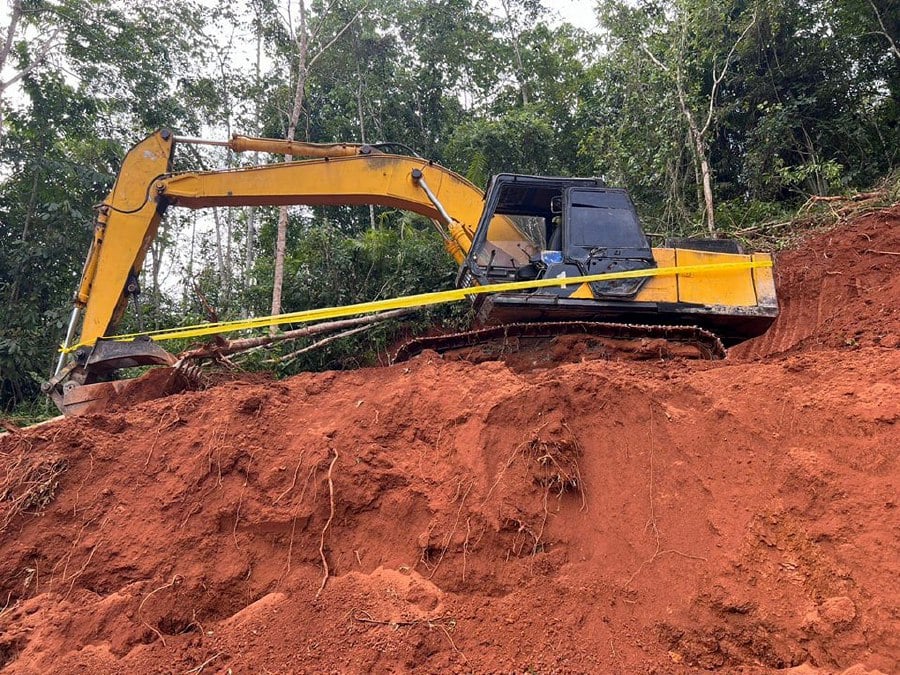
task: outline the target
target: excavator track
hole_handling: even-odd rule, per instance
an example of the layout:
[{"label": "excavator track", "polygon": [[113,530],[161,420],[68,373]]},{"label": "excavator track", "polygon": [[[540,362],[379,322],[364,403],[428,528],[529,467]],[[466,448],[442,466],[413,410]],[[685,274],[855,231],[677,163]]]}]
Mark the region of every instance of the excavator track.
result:
[{"label": "excavator track", "polygon": [[415,338],[402,345],[394,355],[392,363],[405,361],[427,350],[443,353],[476,348],[483,350],[482,360],[492,357],[502,358],[504,354],[515,353],[529,341],[540,343],[567,335],[582,336],[613,342],[613,348],[632,353],[640,353],[647,357],[658,356],[687,355],[681,351],[673,351],[670,346],[685,346],[695,351],[694,357],[711,360],[725,358],[726,350],[720,339],[710,331],[694,326],[647,325],[576,321],[562,322],[526,323],[505,324],[451,334]]}]

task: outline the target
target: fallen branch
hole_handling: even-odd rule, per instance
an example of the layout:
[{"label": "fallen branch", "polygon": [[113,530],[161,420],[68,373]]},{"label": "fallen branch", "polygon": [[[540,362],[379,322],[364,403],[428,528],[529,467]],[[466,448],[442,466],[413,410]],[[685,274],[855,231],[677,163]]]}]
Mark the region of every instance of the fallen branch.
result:
[{"label": "fallen branch", "polygon": [[883,192],[873,191],[871,192],[858,193],[847,196],[842,195],[828,196],[823,196],[815,195],[811,196],[803,206],[801,210],[808,208],[813,204],[822,202],[861,201],[883,197]]},{"label": "fallen branch", "polygon": [[197,359],[234,354],[256,348],[266,346],[278,342],[312,336],[361,325],[367,325],[386,320],[400,317],[412,313],[417,308],[406,308],[353,318],[321,323],[299,329],[284,332],[273,336],[267,335],[233,340],[229,340],[219,337],[218,343],[213,345],[203,345],[194,349],[183,352],[179,355],[179,361],[176,366],[189,359]]},{"label": "fallen branch", "polygon": [[314,343],[285,355],[265,360],[264,363],[290,363],[301,355],[322,347],[333,342],[346,337],[369,330],[383,323],[384,321],[374,321],[373,323],[337,333]]},{"label": "fallen branch", "polygon": [[797,224],[794,220],[788,220],[774,223],[765,223],[733,231],[732,234],[738,235],[743,234],[755,233],[761,230],[768,231]]},{"label": "fallen branch", "polygon": [[0,419],[0,427],[3,427],[7,432],[12,433],[20,433],[20,428],[11,422],[4,419]]},{"label": "fallen branch", "polygon": [[192,281],[193,289],[195,293],[196,293],[207,316],[209,321],[214,323],[219,321],[218,314],[209,302],[207,298],[200,288],[196,281]]}]

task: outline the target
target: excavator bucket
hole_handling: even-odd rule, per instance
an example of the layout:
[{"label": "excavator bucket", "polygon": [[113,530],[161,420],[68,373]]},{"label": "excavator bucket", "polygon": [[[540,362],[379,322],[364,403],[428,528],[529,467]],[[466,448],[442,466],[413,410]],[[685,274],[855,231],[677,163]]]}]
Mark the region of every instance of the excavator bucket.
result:
[{"label": "excavator bucket", "polygon": [[80,373],[83,383],[74,379],[64,380],[70,369],[64,369],[47,387],[49,395],[65,416],[101,412],[124,396],[132,380],[103,380],[118,369],[150,365],[175,366],[176,358],[150,339],[139,339],[128,342],[101,340],[89,351],[85,349],[78,350],[70,365]]}]

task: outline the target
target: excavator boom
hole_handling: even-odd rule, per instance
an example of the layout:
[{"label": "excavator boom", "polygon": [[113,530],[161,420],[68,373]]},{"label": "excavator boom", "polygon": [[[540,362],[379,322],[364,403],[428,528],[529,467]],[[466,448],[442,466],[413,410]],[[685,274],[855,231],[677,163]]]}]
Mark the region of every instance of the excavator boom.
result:
[{"label": "excavator boom", "polygon": [[[283,205],[380,205],[414,212],[440,223],[447,251],[461,265],[470,247],[482,210],[482,192],[459,175],[424,159],[380,153],[368,146],[343,144],[326,145],[293,143],[279,140],[236,137],[234,147],[242,151],[262,150],[271,152],[317,154],[335,152],[341,156],[220,171],[169,173],[176,137],[162,129],[138,144],[127,154],[113,189],[100,208],[92,244],[74,302],[85,310],[80,342],[89,344],[106,334],[117,322],[126,308],[128,276],[138,276],[163,214],[170,205],[197,209],[218,206]],[[500,215],[492,225],[498,238],[508,241],[522,236],[508,219]],[[453,204],[453,212],[448,221],[440,204]]]}]

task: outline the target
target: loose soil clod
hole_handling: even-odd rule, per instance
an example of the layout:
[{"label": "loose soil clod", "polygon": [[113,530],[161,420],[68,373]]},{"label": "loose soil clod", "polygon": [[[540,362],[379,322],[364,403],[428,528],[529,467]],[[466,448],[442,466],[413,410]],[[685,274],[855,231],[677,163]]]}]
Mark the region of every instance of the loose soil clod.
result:
[{"label": "loose soil clod", "polygon": [[[784,312],[773,330],[716,362],[689,360],[583,361],[560,342],[552,360],[521,367],[495,361],[474,364],[429,354],[391,368],[300,375],[283,382],[231,382],[0,437],[0,666],[3,672],[297,672],[684,672],[698,670],[753,674],[793,668],[795,673],[900,671],[898,458],[900,413],[900,276],[895,257],[870,251],[900,251],[900,207],[813,236],[777,261]],[[149,376],[146,388],[169,386],[158,376]]]}]

